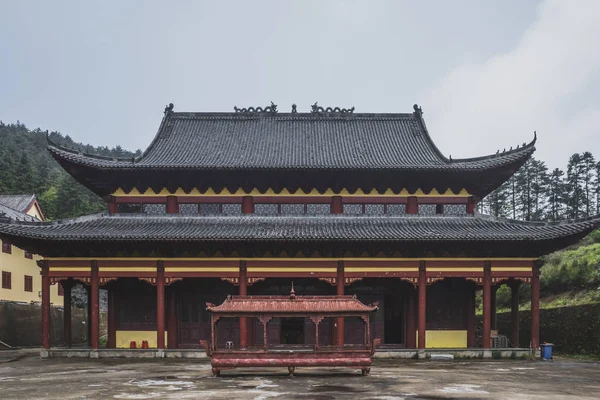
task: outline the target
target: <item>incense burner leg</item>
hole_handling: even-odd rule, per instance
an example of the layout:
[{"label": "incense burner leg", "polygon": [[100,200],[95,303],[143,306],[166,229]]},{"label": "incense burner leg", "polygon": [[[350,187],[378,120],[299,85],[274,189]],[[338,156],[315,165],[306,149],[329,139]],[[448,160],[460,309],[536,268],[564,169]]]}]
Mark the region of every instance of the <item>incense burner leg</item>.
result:
[{"label": "incense burner leg", "polygon": [[212,371],[213,376],[218,377],[220,377],[220,370],[218,368],[214,368],[213,366]]},{"label": "incense burner leg", "polygon": [[363,368],[362,371],[362,375],[365,376],[369,376],[370,372],[370,368]]},{"label": "incense burner leg", "polygon": [[289,366],[288,369],[289,375],[290,377],[294,377],[294,375],[295,367],[291,366]]}]

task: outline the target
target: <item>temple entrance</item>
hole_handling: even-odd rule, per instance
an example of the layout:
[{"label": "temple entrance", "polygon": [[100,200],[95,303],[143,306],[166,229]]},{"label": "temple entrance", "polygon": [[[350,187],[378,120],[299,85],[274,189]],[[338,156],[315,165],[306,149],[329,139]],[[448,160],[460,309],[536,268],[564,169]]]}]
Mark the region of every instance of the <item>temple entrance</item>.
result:
[{"label": "temple entrance", "polygon": [[305,344],[305,334],[304,330],[305,322],[305,318],[282,318],[281,321],[281,331],[280,344]]},{"label": "temple entrance", "polygon": [[396,294],[389,294],[384,296],[384,343],[391,344],[400,344],[405,343],[404,336],[404,299]]}]

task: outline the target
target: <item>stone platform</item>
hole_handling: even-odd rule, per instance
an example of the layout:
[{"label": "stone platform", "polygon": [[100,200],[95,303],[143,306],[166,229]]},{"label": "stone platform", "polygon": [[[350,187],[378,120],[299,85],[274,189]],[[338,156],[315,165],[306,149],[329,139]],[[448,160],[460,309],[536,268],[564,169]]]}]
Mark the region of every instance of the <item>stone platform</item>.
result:
[{"label": "stone platform", "polygon": [[[167,349],[163,350],[151,349],[104,349],[92,350],[88,348],[52,348],[48,350],[41,350],[40,358],[128,358],[137,359],[160,358],[191,359],[207,359],[204,349]],[[386,348],[375,351],[373,359],[430,359],[432,354],[451,354],[455,360],[500,358],[505,359],[520,359],[529,358],[532,354],[530,349],[524,348],[502,348],[485,350],[480,348],[462,349],[429,349],[423,350]],[[537,351],[535,355],[540,355]]]}]

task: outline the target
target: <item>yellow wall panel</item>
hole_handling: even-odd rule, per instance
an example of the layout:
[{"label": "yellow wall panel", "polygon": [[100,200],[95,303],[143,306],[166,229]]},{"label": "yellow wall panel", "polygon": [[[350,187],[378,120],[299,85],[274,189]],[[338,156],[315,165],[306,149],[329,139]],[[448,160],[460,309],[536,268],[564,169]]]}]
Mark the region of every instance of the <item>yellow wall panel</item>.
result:
[{"label": "yellow wall panel", "polygon": [[[450,348],[454,349],[459,348],[467,348],[467,330],[426,330],[426,348]],[[415,332],[417,339],[418,344],[418,332]]]},{"label": "yellow wall panel", "polygon": [[[157,348],[157,331],[128,331],[116,330],[116,348],[130,348],[130,341],[136,341],[137,347],[141,349],[142,343],[145,339],[148,343],[149,348]],[[167,342],[167,333],[165,330],[165,345]]]}]

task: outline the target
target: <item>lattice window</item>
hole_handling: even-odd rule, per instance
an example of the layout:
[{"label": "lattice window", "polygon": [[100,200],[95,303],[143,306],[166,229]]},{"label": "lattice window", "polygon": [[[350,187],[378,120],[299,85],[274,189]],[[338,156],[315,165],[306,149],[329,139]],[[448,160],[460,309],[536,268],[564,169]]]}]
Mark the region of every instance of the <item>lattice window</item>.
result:
[{"label": "lattice window", "polygon": [[154,215],[157,215],[166,214],[166,204],[143,204],[142,209],[143,213]]},{"label": "lattice window", "polygon": [[10,289],[12,288],[11,277],[11,272],[2,271],[2,288],[5,289]]},{"label": "lattice window", "polygon": [[279,214],[279,209],[278,204],[255,204],[255,210],[254,210],[256,215],[275,215]]},{"label": "lattice window", "polygon": [[359,215],[363,214],[363,205],[361,204],[344,204],[344,214],[355,215]]},{"label": "lattice window", "polygon": [[436,205],[434,204],[419,204],[418,207],[418,214],[430,216],[431,215],[436,215]]},{"label": "lattice window", "polygon": [[444,205],[444,214],[449,215],[455,215],[457,216],[466,215],[467,213],[466,205],[464,204],[448,204]]},{"label": "lattice window", "polygon": [[117,209],[118,213],[141,213],[142,211],[142,204],[138,203],[120,203],[117,205]]},{"label": "lattice window", "polygon": [[301,215],[305,213],[305,205],[303,204],[281,204],[281,214],[284,215]]},{"label": "lattice window", "polygon": [[242,213],[242,208],[241,204],[237,203],[232,203],[234,204],[222,204],[222,213],[226,215],[237,215]]},{"label": "lattice window", "polygon": [[331,208],[330,204],[307,204],[307,214],[310,215],[323,215],[330,214],[331,212]]},{"label": "lattice window", "polygon": [[2,240],[2,252],[5,253],[10,254],[12,253],[12,249],[11,244],[7,241]]},{"label": "lattice window", "polygon": [[182,214],[198,214],[199,212],[199,205],[197,204],[189,204],[182,203],[184,204],[179,204],[179,213]]},{"label": "lattice window", "polygon": [[406,213],[406,205],[404,204],[388,204],[387,207],[387,214],[396,215],[405,215]]},{"label": "lattice window", "polygon": [[383,204],[365,204],[364,214],[375,215],[384,215],[385,208]]},{"label": "lattice window", "polygon": [[33,292],[33,280],[32,276],[25,275],[24,278],[24,291],[29,292]]},{"label": "lattice window", "polygon": [[200,204],[199,206],[200,214],[203,215],[216,215],[220,214],[221,208],[220,209],[220,204],[214,204],[210,203],[208,204]]}]

